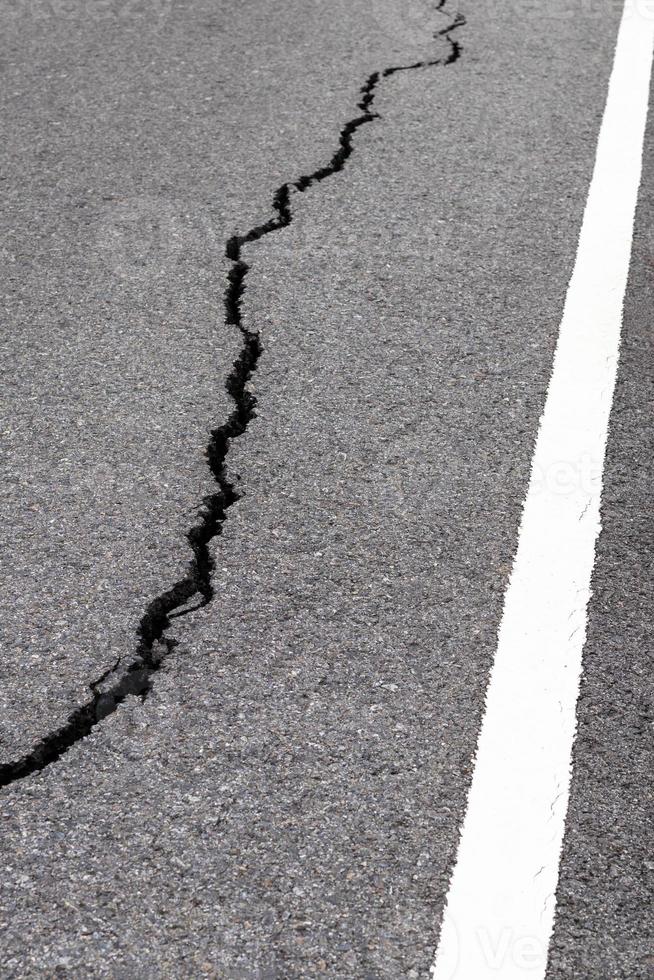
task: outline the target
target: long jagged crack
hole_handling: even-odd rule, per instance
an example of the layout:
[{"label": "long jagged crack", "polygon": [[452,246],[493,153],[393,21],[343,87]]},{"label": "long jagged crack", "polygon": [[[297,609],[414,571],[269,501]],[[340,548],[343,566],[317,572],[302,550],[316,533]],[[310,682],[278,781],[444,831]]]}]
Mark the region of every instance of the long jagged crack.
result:
[{"label": "long jagged crack", "polygon": [[[186,534],[193,554],[185,576],[149,604],[139,624],[136,656],[126,666],[120,659],[89,687],[91,699],[71,713],[60,728],[46,736],[19,760],[0,766],[0,786],[6,786],[44,768],[57,760],[70,748],[88,735],[99,722],[114,712],[128,695],[137,695],[145,700],[152,687],[153,677],[177,642],[166,635],[175,619],[193,612],[211,602],[214,596],[212,581],[214,566],[209,543],[221,533],[229,509],[241,498],[227,474],[226,461],[231,442],[244,434],[255,415],[256,400],[247,387],[263,352],[259,333],[246,328],[242,322],[241,306],[250,267],[243,259],[243,247],[290,225],[293,219],[291,198],[342,170],[353,151],[353,136],[360,127],[380,117],[372,109],[381,80],[400,72],[435,66],[447,66],[459,61],[461,46],[451,34],[466,23],[464,17],[458,13],[447,26],[432,36],[445,38],[450,52],[444,57],[391,67],[371,73],[361,88],[356,116],[345,123],[339,135],[338,146],[329,163],[313,172],[281,185],[273,195],[273,215],[268,221],[228,240],[226,244],[226,256],[231,262],[224,298],[225,323],[241,332],[242,345],[225,385],[235,407],[226,422],[212,431],[206,453],[207,461],[217,486],[217,491],[205,498],[197,521]],[[436,9],[443,14],[446,0],[440,0]]]}]

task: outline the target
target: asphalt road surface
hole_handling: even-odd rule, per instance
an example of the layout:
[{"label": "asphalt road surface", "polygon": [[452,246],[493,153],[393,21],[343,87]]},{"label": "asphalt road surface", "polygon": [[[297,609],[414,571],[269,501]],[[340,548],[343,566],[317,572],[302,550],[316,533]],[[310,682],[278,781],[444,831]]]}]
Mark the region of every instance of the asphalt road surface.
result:
[{"label": "asphalt road surface", "polygon": [[[0,976],[29,977],[421,980],[430,974],[457,849],[534,447],[593,170],[622,9],[598,0],[461,0],[461,7],[389,0],[138,0],[0,0],[0,198],[3,589],[0,594]],[[648,122],[611,422],[570,791],[546,980],[654,978],[653,640],[654,332],[654,122]],[[507,974],[497,949],[493,976]]]}]

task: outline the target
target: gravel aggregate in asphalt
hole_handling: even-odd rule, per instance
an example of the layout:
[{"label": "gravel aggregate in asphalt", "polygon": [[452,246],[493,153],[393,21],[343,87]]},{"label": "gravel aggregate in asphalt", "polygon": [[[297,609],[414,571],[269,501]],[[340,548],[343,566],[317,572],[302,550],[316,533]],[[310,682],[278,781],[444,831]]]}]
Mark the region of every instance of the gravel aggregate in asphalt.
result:
[{"label": "gravel aggregate in asphalt", "polygon": [[652,897],[654,886],[654,785],[652,653],[652,613],[654,598],[652,581],[654,454],[652,407],[654,353],[650,314],[654,297],[652,233],[654,210],[654,120],[650,115],[645,145],[643,177],[635,228],[629,285],[627,290],[618,380],[611,419],[602,508],[602,530],[593,578],[588,637],[584,654],[584,677],[578,709],[578,734],[575,748],[572,787],[558,895],[558,912],[548,975],[553,980],[579,976],[622,978],[654,978],[654,922]]},{"label": "gravel aggregate in asphalt", "polygon": [[[57,763],[2,791],[3,865],[0,899],[6,976],[427,978],[461,821],[499,615],[595,149],[620,11],[552,4],[466,10],[458,63],[385,78],[344,172],[292,198],[292,225],[243,250],[250,269],[242,307],[244,325],[260,332],[264,351],[251,382],[258,416],[228,452],[228,470],[243,495],[213,545],[215,599],[172,630],[177,643],[145,703],[130,697]],[[86,695],[86,684],[132,643],[145,603],[175,580],[187,559],[184,532],[210,482],[202,453],[210,427],[230,412],[222,386],[239,339],[221,325],[225,238],[268,219],[275,187],[326,163],[371,71],[429,55],[417,23],[379,0],[323,10],[316,4],[241,5],[234,11],[194,6],[152,35],[127,22],[102,37],[92,21],[52,36],[36,28],[10,45],[10,71],[44,98],[22,123],[12,173],[20,233],[29,244],[51,205],[59,245],[20,277],[8,309],[13,332],[5,365],[14,390],[7,416],[17,420],[10,471],[17,479],[7,502],[13,596],[6,592],[7,654],[4,664],[4,758],[13,758]],[[647,450],[647,198],[640,221],[612,442],[575,782],[550,972],[558,977],[650,976],[646,938],[653,922],[642,877],[647,799],[647,717],[609,643],[618,630],[629,660],[648,628],[646,552],[624,544],[624,514],[645,512],[648,487],[623,474]],[[39,171],[24,185],[19,153],[67,103],[61,74],[73,63],[91,80],[72,143],[52,135],[63,184]],[[128,202],[94,202],[89,228],[66,216],[60,195],[83,185],[108,198],[120,184]],[[626,611],[614,592],[627,558],[634,587]],[[605,683],[607,669],[626,713],[611,714]],[[616,757],[609,789],[615,836],[600,799]],[[623,873],[612,877],[603,854],[617,848]],[[71,327],[51,325],[57,296]],[[39,339],[47,327],[48,358],[38,369]],[[211,235],[192,223],[209,212]],[[45,421],[37,399],[55,399]],[[45,85],[44,54],[57,82]],[[111,296],[109,316],[93,291]],[[61,639],[50,629],[61,606]],[[41,509],[25,513],[30,493]],[[625,767],[636,756],[633,784]]]}]

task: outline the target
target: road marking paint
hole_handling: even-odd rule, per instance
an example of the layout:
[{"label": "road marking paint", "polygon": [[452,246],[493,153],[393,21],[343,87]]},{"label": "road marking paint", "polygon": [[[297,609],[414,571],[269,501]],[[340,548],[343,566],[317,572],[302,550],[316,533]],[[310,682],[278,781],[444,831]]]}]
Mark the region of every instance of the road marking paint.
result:
[{"label": "road marking paint", "polygon": [[[600,497],[610,409],[615,383],[623,308],[641,169],[654,41],[654,7],[648,16],[627,6],[623,14],[573,275],[569,285],[549,387],[537,438],[514,564],[506,595],[464,823],[432,975],[434,980],[535,980],[545,975],[571,775],[571,756],[595,547],[600,528]],[[576,473],[584,467],[589,479],[569,481],[563,489],[546,476],[555,472]]]}]

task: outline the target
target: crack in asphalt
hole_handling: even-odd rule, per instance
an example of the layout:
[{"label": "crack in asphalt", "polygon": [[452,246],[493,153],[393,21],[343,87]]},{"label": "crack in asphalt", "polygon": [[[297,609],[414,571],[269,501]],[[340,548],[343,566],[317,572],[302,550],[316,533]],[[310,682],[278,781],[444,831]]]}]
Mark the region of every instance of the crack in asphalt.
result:
[{"label": "crack in asphalt", "polygon": [[[63,725],[43,738],[21,759],[0,766],[0,788],[39,771],[58,760],[68,749],[87,736],[104,718],[113,713],[129,694],[145,699],[152,688],[152,678],[178,643],[165,635],[174,620],[194,612],[210,603],[215,596],[212,581],[214,564],[209,545],[220,534],[229,510],[241,497],[226,472],[226,461],[231,441],[243,435],[255,416],[256,399],[248,389],[248,383],[257,368],[263,349],[259,332],[247,329],[242,322],[241,307],[250,266],[242,259],[243,247],[290,225],[292,221],[291,198],[342,170],[353,151],[353,136],[360,127],[380,117],[372,108],[381,80],[400,72],[435,66],[448,66],[459,60],[462,46],[451,34],[467,21],[458,12],[447,26],[432,35],[444,38],[450,46],[450,52],[444,57],[391,67],[371,73],[360,90],[359,114],[346,122],[340,132],[338,148],[327,165],[280,186],[273,196],[273,217],[242,235],[234,235],[226,242],[226,256],[232,263],[224,296],[225,324],[236,328],[241,334],[242,346],[226,382],[226,389],[235,406],[226,422],[212,430],[205,455],[218,489],[204,499],[197,521],[186,534],[193,556],[184,577],[150,602],[139,624],[137,654],[127,666],[120,659],[89,686],[92,698],[71,713]],[[435,9],[446,15],[446,0],[440,0]],[[195,605],[187,605],[197,596]]]}]

